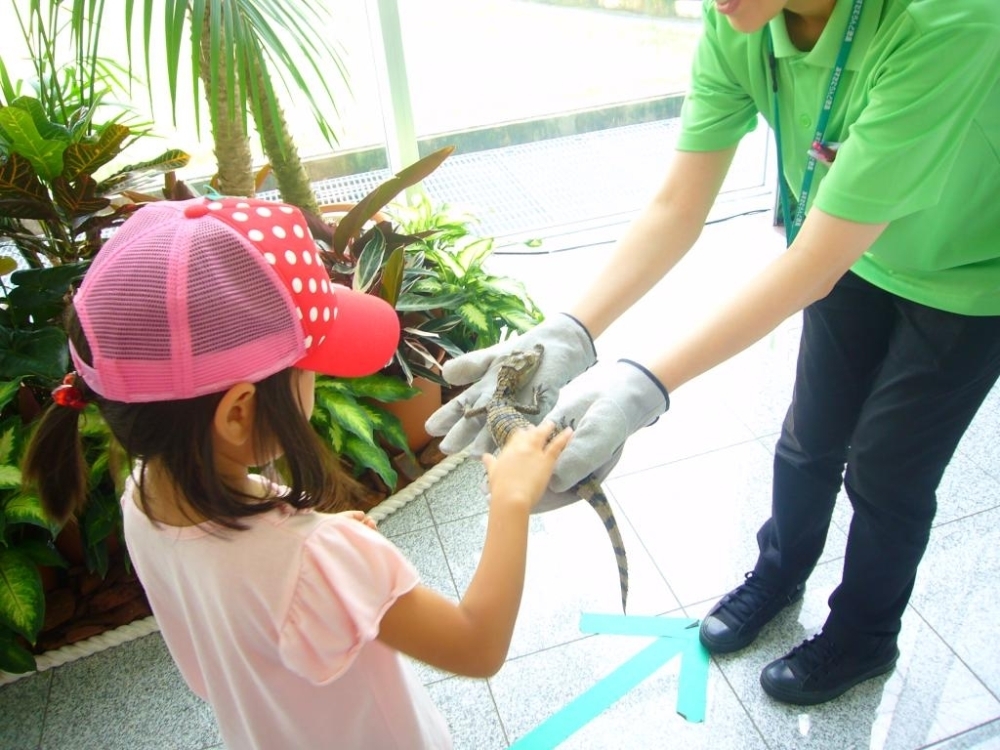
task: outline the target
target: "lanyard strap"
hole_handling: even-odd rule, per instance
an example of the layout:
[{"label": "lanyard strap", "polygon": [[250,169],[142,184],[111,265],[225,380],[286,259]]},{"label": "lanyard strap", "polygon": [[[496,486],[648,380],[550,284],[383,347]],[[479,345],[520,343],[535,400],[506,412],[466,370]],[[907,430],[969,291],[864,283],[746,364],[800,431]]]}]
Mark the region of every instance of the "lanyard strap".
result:
[{"label": "lanyard strap", "polygon": [[[787,244],[791,245],[804,221],[808,199],[811,190],[817,159],[811,153],[807,159],[805,173],[794,216],[790,216],[790,208],[783,167],[778,98],[778,71],[772,36],[768,24],[766,31],[767,48],[772,87],[774,128],[776,144],[779,178],[779,191]],[[818,117],[813,143],[822,143],[825,137],[825,133],[836,94],[846,66],[857,30],[864,0],[854,0],[853,6],[821,109]]]}]

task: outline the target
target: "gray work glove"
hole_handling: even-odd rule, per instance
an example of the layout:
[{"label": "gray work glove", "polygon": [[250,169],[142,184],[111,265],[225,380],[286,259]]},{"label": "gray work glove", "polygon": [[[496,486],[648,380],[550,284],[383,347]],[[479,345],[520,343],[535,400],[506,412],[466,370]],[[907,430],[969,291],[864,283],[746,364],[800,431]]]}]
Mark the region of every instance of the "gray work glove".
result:
[{"label": "gray work glove", "polygon": [[598,481],[603,481],[618,462],[627,438],[640,428],[650,425],[669,408],[669,397],[665,388],[654,375],[637,363],[625,359],[609,364],[600,364],[562,387],[556,406],[546,417],[561,426],[573,426],[575,431],[572,439],[558,460],[547,492],[535,512],[549,510],[578,500],[569,490],[592,474]]},{"label": "gray work glove", "polygon": [[446,454],[456,453],[469,445],[473,456],[494,451],[496,447],[486,427],[486,415],[465,418],[465,410],[483,407],[493,395],[496,387],[497,360],[516,350],[526,350],[540,343],[544,348],[541,363],[531,382],[526,384],[521,393],[529,404],[533,387],[540,386],[540,412],[536,415],[524,415],[528,419],[538,424],[555,402],[560,388],[596,362],[596,354],[592,338],[582,323],[567,314],[558,314],[544,321],[522,335],[487,348],[462,355],[445,363],[442,372],[444,379],[452,385],[473,384],[463,394],[447,403],[430,416],[424,427],[431,436],[444,436],[439,449]]}]

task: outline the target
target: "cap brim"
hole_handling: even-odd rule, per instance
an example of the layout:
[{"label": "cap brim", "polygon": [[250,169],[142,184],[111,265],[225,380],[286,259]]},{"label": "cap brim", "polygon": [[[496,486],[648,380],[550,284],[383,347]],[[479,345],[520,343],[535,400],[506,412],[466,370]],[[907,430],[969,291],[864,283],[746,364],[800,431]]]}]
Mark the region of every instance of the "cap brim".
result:
[{"label": "cap brim", "polygon": [[398,315],[392,306],[374,295],[354,291],[338,285],[335,289],[336,301],[336,315],[325,336],[296,366],[300,368],[338,377],[359,377],[376,373],[390,363],[400,340],[400,327]]}]

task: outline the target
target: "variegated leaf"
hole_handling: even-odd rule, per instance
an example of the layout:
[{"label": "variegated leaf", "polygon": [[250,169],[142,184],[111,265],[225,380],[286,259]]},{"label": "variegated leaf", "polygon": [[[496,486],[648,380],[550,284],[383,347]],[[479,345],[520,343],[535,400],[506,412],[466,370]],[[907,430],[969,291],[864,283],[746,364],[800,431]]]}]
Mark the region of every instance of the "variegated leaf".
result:
[{"label": "variegated leaf", "polygon": [[116,123],[106,126],[96,142],[80,142],[71,144],[65,149],[63,175],[70,180],[74,180],[83,175],[92,175],[102,166],[106,164],[119,155],[122,149],[122,144],[132,131],[128,127]]}]

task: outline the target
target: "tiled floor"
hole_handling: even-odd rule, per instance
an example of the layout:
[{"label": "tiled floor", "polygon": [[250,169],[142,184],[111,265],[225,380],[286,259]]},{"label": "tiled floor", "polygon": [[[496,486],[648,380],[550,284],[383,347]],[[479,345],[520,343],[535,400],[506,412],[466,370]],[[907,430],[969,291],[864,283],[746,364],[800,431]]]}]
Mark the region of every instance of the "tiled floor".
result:
[{"label": "tiled floor", "polygon": [[[967,434],[940,490],[940,512],[904,623],[898,669],[825,706],[803,709],[780,705],[763,696],[757,681],[760,668],[819,627],[826,615],[826,599],[838,580],[850,509],[841,502],[822,562],[809,582],[804,601],[782,615],[750,650],[711,661],[705,722],[691,724],[675,712],[680,662],[670,661],[566,740],[564,748],[861,749],[883,750],[1000,748],[1000,656],[994,628],[1000,614],[1000,458],[996,444],[1000,415],[1000,387],[994,391]],[[622,526],[631,564],[630,614],[698,618],[754,564],[754,531],[768,513],[770,453],[789,393],[799,323],[793,318],[757,346],[674,393],[671,412],[633,438],[607,486]],[[580,613],[619,613],[617,574],[603,530],[585,503],[533,518],[526,589],[508,664],[490,681],[455,678],[417,664],[417,669],[451,725],[457,749],[488,750],[513,744],[650,642],[645,638],[580,633]],[[210,711],[186,690],[158,635],[152,635],[0,688],[0,747],[6,749],[194,749],[222,747]],[[692,255],[599,342],[602,356],[643,356],[687,328],[733,287],[780,251],[781,242],[761,215],[710,226]],[[477,562],[486,521],[481,466],[471,459],[380,525],[416,564],[428,583],[456,598],[465,588]],[[548,312],[564,308],[606,256],[610,246],[585,244],[573,250],[545,255],[496,256],[496,270],[524,277],[533,296]]]}]

